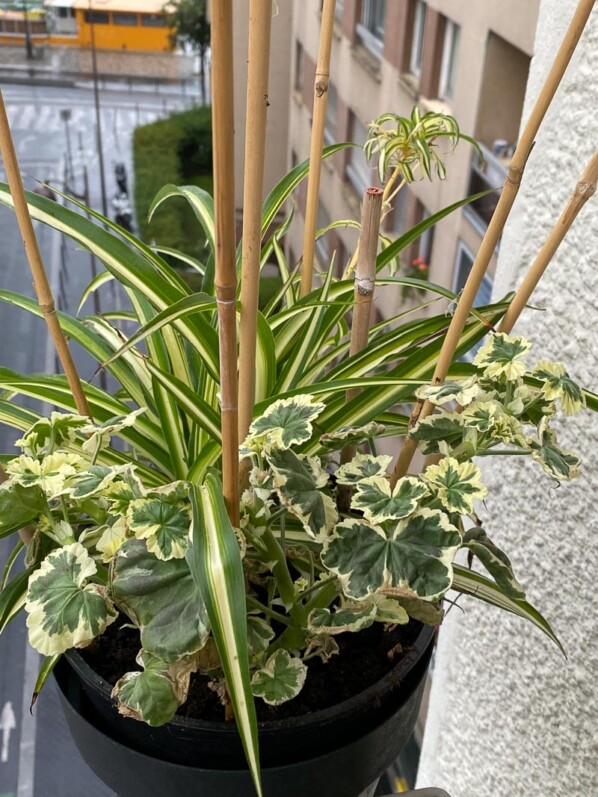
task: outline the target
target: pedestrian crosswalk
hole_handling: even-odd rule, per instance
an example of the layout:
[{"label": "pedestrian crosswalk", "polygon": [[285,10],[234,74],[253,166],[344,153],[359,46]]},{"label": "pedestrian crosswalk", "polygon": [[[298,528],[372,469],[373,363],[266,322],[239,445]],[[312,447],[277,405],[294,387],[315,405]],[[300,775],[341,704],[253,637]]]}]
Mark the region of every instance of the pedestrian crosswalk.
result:
[{"label": "pedestrian crosswalk", "polygon": [[[60,107],[55,105],[41,107],[31,104],[15,104],[8,101],[6,105],[9,122],[13,132],[28,133],[41,133],[48,135],[64,133],[65,124],[60,115]],[[164,115],[156,110],[132,107],[125,108],[119,107],[106,107],[101,110],[102,125],[108,129],[120,128],[129,130],[141,125],[151,122]],[[95,123],[95,118],[89,107],[83,108],[73,108],[70,123],[71,130],[75,132],[84,132]]]}]

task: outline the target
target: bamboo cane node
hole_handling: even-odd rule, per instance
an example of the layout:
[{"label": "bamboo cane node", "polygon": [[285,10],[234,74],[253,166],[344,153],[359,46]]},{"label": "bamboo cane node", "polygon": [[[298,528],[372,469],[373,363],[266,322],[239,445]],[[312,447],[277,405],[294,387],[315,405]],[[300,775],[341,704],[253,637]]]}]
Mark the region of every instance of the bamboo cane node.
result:
[{"label": "bamboo cane node", "polygon": [[43,316],[46,317],[56,314],[56,309],[53,301],[48,303],[39,303],[40,308]]},{"label": "bamboo cane node", "polygon": [[216,299],[217,305],[228,306],[236,304],[236,299],[222,299],[218,298]]},{"label": "bamboo cane node", "polygon": [[577,184],[574,194],[575,193],[577,196],[590,198],[596,191],[596,183],[591,181],[582,181]]},{"label": "bamboo cane node", "polygon": [[507,182],[508,182],[514,185],[519,186],[521,183],[524,171],[524,169],[522,168],[510,166],[508,171]]},{"label": "bamboo cane node", "polygon": [[363,276],[359,277],[355,276],[355,285],[360,296],[369,296],[373,294],[375,286],[375,280],[367,276]]},{"label": "bamboo cane node", "polygon": [[329,84],[329,78],[328,74],[324,74],[321,76],[317,76],[315,84],[315,93],[318,98],[322,97],[328,90]]}]

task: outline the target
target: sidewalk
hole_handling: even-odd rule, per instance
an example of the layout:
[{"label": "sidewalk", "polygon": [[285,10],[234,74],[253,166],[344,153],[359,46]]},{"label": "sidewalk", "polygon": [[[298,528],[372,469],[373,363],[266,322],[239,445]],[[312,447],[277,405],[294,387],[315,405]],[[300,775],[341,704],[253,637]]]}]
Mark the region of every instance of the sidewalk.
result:
[{"label": "sidewalk", "polygon": [[[194,76],[194,57],[186,54],[97,50],[97,70],[99,75],[108,77],[177,80],[191,80]],[[91,50],[68,46],[42,46],[43,57],[32,61],[27,59],[24,46],[17,46],[0,44],[0,72],[26,75],[45,76],[50,78],[82,76],[88,77],[92,72]]]}]

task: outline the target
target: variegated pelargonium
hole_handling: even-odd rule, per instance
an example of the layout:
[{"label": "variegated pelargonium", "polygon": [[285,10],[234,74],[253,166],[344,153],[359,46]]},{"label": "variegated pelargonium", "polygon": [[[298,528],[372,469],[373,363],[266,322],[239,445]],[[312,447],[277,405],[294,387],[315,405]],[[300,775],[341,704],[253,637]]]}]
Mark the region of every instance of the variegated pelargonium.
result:
[{"label": "variegated pelargonium", "polygon": [[[555,480],[574,478],[580,471],[577,456],[560,448],[551,422],[558,408],[569,414],[583,407],[584,394],[561,365],[542,360],[532,370],[527,369],[528,341],[498,333],[490,335],[464,377],[417,389],[417,397],[431,401],[437,410],[410,430],[424,454],[437,455],[420,474],[405,476],[392,485],[387,475],[392,458],[376,451],[374,438],[386,432],[379,424],[343,428],[328,435],[324,427],[329,407],[312,395],[292,395],[273,402],[252,423],[239,455],[250,463],[242,497],[240,527],[234,530],[227,516],[217,473],[209,471],[202,485],[154,478],[139,460],[108,447],[111,436],[143,424],[139,411],[95,424],[80,416],[57,413],[37,421],[17,443],[22,453],[6,463],[7,481],[0,486],[0,537],[31,524],[35,530],[25,559],[26,570],[8,582],[0,596],[0,631],[24,607],[32,646],[48,657],[73,647],[86,647],[121,615],[139,631],[138,668],[120,678],[113,692],[123,714],[157,725],[169,720],[186,697],[192,672],[207,674],[225,704],[232,703],[246,740],[251,739],[253,696],[275,706],[294,698],[309,680],[309,659],[327,660],[339,653],[338,635],[363,631],[373,625],[393,626],[414,620],[435,625],[443,619],[442,599],[450,588],[474,595],[529,619],[554,639],[550,626],[528,602],[508,558],[477,520],[478,504],[489,499],[481,468],[472,459],[494,453],[527,455]],[[484,576],[454,563],[460,549],[487,572]],[[346,461],[353,446],[358,452]]]}]

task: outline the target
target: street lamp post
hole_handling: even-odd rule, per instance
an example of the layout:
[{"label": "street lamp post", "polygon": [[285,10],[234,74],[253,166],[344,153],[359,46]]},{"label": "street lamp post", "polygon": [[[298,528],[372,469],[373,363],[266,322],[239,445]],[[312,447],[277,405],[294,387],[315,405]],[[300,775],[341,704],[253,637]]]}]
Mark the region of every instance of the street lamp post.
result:
[{"label": "street lamp post", "polygon": [[102,213],[106,218],[108,214],[104,163],[101,122],[97,62],[95,35],[95,26],[93,17],[92,4],[91,0],[88,0],[88,7],[90,30],[91,55],[94,98],[96,125],[96,142],[99,164],[102,208]]},{"label": "street lamp post", "polygon": [[60,109],[60,118],[65,124],[65,129],[67,149],[66,166],[67,164],[67,182],[73,179],[73,161],[70,134],[70,128],[69,124],[72,113],[70,109]]}]

